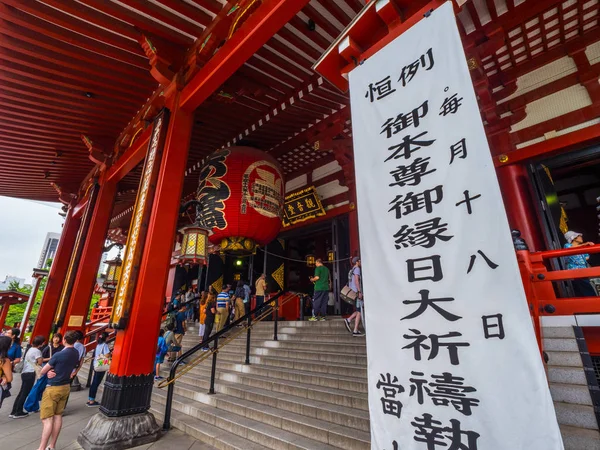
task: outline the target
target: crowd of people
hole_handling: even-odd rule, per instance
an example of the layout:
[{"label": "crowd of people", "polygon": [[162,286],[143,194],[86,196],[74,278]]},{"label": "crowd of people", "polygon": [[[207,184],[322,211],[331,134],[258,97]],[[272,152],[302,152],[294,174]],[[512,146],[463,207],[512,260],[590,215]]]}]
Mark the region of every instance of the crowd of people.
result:
[{"label": "crowd of people", "polygon": [[[67,404],[73,382],[83,364],[86,351],[83,341],[84,335],[80,330],[72,330],[65,333],[64,337],[59,333],[55,333],[48,344],[44,336],[35,336],[23,352],[19,328],[13,328],[6,331],[0,338],[0,408],[5,399],[12,396],[11,390],[15,375],[20,374],[21,384],[8,417],[12,419],[22,419],[39,412],[42,423],[42,435],[39,450],[54,450],[62,427],[62,416]],[[87,406],[92,407],[99,406],[95,399],[97,390],[102,381],[105,371],[97,366],[96,361],[106,357],[111,351],[107,344],[108,334],[104,332],[98,335],[96,348],[94,352],[94,371]]]}]

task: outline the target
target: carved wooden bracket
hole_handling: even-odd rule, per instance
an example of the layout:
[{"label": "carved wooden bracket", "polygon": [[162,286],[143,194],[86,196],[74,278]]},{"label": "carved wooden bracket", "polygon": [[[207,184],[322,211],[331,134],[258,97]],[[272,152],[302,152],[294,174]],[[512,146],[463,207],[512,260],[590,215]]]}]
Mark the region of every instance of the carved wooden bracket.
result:
[{"label": "carved wooden bracket", "polygon": [[169,60],[162,55],[159,55],[157,50],[152,43],[149,38],[144,35],[141,35],[138,41],[149,60],[151,66],[150,73],[156,81],[164,87],[169,85],[176,73],[170,69],[172,65],[172,61]]}]

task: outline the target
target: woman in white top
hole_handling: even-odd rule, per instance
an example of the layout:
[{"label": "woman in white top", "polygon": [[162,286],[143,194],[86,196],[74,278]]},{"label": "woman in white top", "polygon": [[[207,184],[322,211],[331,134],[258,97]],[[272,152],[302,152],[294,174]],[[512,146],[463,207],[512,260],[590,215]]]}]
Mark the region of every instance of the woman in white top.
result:
[{"label": "woman in white top", "polygon": [[[100,406],[99,402],[96,402],[95,398],[97,393],[97,390],[103,379],[106,371],[98,371],[94,370],[94,375],[90,387],[88,397],[88,401],[86,404],[87,407],[95,407]],[[107,343],[108,337],[108,332],[102,332],[98,338],[97,345],[94,351],[94,361],[96,361],[99,356],[105,355],[109,355],[111,351]],[[94,366],[95,369],[95,363]]]},{"label": "woman in white top", "polygon": [[42,336],[37,336],[33,339],[32,346],[25,352],[23,369],[21,375],[22,384],[19,392],[16,398],[9,418],[16,419],[27,417],[29,414],[22,409],[28,396],[35,382],[36,376],[36,368],[41,368],[42,360],[42,354],[41,349],[46,339]]}]

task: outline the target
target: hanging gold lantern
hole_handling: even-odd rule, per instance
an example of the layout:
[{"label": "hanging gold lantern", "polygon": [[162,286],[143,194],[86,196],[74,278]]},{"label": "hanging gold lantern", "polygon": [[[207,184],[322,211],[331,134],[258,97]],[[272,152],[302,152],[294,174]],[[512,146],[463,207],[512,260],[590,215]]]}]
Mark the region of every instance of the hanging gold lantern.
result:
[{"label": "hanging gold lantern", "polygon": [[306,263],[308,267],[314,267],[315,265],[315,260],[316,260],[314,255],[310,254],[306,256]]},{"label": "hanging gold lantern", "polygon": [[333,250],[329,250],[327,253],[327,261],[331,263],[335,261],[335,252]]},{"label": "hanging gold lantern", "polygon": [[179,230],[183,235],[183,237],[179,259],[180,264],[206,264],[208,256],[208,234],[207,230],[196,225],[192,225]]},{"label": "hanging gold lantern", "polygon": [[120,256],[120,250],[119,253],[113,260],[108,260],[104,262],[107,266],[107,270],[105,276],[105,280],[103,283],[103,288],[109,290],[114,290],[118,283],[121,275],[122,265],[122,260]]}]

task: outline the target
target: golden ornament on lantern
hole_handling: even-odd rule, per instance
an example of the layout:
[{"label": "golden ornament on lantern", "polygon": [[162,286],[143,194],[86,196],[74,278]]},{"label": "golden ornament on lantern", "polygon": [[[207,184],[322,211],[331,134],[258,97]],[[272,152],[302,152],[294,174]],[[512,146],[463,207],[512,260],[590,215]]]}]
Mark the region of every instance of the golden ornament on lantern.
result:
[{"label": "golden ornament on lantern", "polygon": [[316,259],[314,255],[310,254],[306,256],[306,263],[308,267],[314,267],[315,265],[315,261]]},{"label": "golden ornament on lantern", "polygon": [[195,224],[182,228],[179,232],[183,234],[183,237],[179,259],[180,264],[206,264],[208,256],[208,234],[207,230]]},{"label": "golden ornament on lantern", "polygon": [[121,275],[122,267],[122,261],[119,250],[119,253],[114,259],[110,260],[106,260],[105,263],[107,266],[107,270],[105,276],[105,280],[103,283],[103,288],[109,290],[114,290],[118,283]]}]

